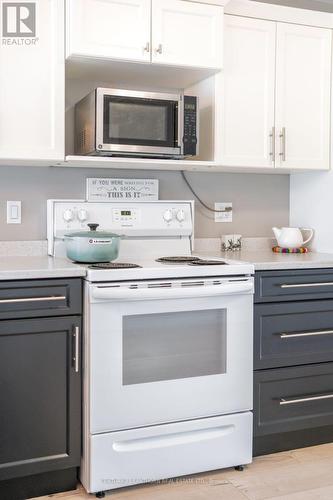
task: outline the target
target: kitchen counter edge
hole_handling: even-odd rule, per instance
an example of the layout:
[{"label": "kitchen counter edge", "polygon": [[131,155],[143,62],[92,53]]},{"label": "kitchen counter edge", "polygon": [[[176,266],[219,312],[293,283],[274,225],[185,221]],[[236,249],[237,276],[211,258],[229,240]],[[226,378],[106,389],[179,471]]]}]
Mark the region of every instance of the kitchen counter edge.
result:
[{"label": "kitchen counter edge", "polygon": [[0,281],[22,280],[37,279],[60,278],[86,277],[86,269],[80,265],[72,263],[65,259],[61,259],[44,256],[27,256],[25,257],[0,257]]},{"label": "kitchen counter edge", "polygon": [[254,265],[255,271],[283,270],[304,269],[316,269],[333,268],[333,254],[325,253],[310,252],[306,254],[282,254],[274,253],[270,250],[260,251],[250,251],[242,250],[238,252],[221,252],[217,254],[220,257],[227,259],[250,263]]}]

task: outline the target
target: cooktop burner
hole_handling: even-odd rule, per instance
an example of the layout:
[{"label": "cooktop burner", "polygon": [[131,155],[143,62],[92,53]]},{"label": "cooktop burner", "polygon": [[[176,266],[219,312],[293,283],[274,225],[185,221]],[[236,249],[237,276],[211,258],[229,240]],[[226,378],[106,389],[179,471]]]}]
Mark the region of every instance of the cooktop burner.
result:
[{"label": "cooktop burner", "polygon": [[227,263],[223,261],[217,260],[208,260],[202,259],[198,257],[188,256],[177,256],[173,257],[165,257],[159,258],[155,261],[162,263],[182,263],[187,264],[193,266],[199,266],[220,265],[227,265]]},{"label": "cooktop burner", "polygon": [[223,261],[211,260],[206,260],[200,259],[188,263],[188,265],[195,266],[204,266],[221,265],[227,265],[227,263]]},{"label": "cooktop burner", "polygon": [[197,257],[187,256],[172,256],[170,257],[163,257],[156,259],[156,262],[165,263],[189,263],[201,260]]},{"label": "cooktop burner", "polygon": [[100,263],[92,264],[89,269],[127,269],[136,268],[140,268],[142,267],[136,264],[126,263],[120,263],[110,262],[108,263]]}]

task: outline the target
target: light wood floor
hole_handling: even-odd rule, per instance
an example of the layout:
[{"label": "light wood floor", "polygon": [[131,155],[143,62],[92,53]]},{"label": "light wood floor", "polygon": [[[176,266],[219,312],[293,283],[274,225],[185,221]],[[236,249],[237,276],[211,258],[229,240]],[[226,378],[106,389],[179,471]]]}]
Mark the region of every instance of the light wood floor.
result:
[{"label": "light wood floor", "polygon": [[[124,489],[107,493],[106,500],[233,500],[264,500],[268,499],[283,500],[333,500],[333,443],[320,446],[287,452],[256,458],[253,463],[242,472],[238,472],[231,469],[188,477],[168,482],[168,484],[146,485]],[[93,500],[95,496],[87,494],[80,488],[74,492],[70,492],[42,498],[56,500]]]}]

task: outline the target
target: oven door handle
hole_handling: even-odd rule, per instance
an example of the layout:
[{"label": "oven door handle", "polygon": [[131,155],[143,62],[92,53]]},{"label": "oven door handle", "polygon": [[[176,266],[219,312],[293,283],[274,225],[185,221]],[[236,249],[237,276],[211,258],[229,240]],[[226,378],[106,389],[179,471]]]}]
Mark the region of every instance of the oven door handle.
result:
[{"label": "oven door handle", "polygon": [[124,301],[137,300],[175,299],[188,298],[211,297],[240,294],[249,294],[253,293],[253,284],[251,280],[250,282],[237,282],[214,285],[207,285],[191,287],[157,288],[136,288],[114,287],[104,287],[94,286],[92,289],[92,298],[100,300],[120,300]]}]

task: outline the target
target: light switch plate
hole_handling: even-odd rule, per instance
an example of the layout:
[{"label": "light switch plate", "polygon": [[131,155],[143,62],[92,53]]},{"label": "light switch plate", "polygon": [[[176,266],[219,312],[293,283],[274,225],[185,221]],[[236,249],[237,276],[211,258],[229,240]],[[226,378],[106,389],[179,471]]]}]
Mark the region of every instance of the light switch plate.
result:
[{"label": "light switch plate", "polygon": [[7,201],[7,224],[21,224],[21,201]]},{"label": "light switch plate", "polygon": [[232,222],[233,219],[232,214],[232,203],[230,202],[216,202],[215,205],[215,210],[221,210],[221,212],[215,212],[215,222],[221,222],[228,223]]}]

